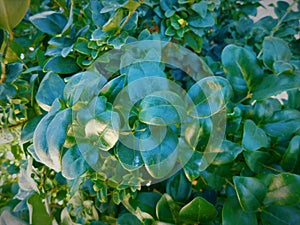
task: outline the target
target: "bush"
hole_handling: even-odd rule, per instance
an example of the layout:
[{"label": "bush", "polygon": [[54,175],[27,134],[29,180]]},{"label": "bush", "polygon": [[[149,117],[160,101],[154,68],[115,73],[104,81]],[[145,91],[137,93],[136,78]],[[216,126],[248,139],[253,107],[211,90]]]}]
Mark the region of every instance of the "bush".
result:
[{"label": "bush", "polygon": [[[0,0],[0,46],[1,50],[0,109],[0,160],[1,164],[0,195],[0,224],[173,224],[264,224],[296,224],[300,219],[300,52],[299,31],[300,5],[296,0],[291,4],[281,1],[271,5],[278,18],[267,16],[254,23],[253,19],[260,4],[259,0],[236,1],[172,0],[89,0],[38,0],[26,1]],[[273,97],[285,93],[286,98]]]}]

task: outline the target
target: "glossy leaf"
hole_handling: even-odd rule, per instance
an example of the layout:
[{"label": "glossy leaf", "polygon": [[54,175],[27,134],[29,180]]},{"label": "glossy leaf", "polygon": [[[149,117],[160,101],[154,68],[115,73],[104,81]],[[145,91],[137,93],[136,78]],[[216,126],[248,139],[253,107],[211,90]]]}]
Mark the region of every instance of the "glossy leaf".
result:
[{"label": "glossy leaf", "polygon": [[44,69],[46,71],[52,71],[56,73],[63,74],[73,74],[79,71],[80,69],[76,62],[76,61],[74,58],[68,57],[65,58],[61,56],[57,56],[53,58],[52,58],[45,64]]},{"label": "glossy leaf", "polygon": [[6,82],[14,82],[22,72],[23,68],[23,64],[19,63],[12,63],[7,66],[7,75]]},{"label": "glossy leaf", "polygon": [[225,202],[223,207],[222,214],[222,225],[238,225],[243,224],[256,225],[258,224],[256,216],[256,214],[252,212],[245,212],[241,207],[236,197],[229,197]]},{"label": "glossy leaf", "polygon": [[107,97],[110,102],[113,102],[118,94],[119,94],[121,90],[125,87],[126,77],[125,75],[121,75],[111,80],[101,89],[100,93],[106,97]]},{"label": "glossy leaf", "polygon": [[124,213],[126,214],[122,214],[117,220],[117,224],[120,225],[141,225],[143,224],[137,217],[130,213]]},{"label": "glossy leaf", "polygon": [[64,81],[56,74],[49,71],[43,79],[39,87],[38,91],[36,95],[36,99],[40,107],[47,111],[49,111],[55,99],[60,98],[58,99],[62,99],[63,95],[63,92],[65,85]]},{"label": "glossy leaf", "polygon": [[44,11],[46,12],[39,13],[34,15],[30,17],[30,21],[41,31],[50,35],[53,35],[60,34],[63,30],[67,23],[67,19],[66,18],[63,14],[53,11]]},{"label": "glossy leaf", "polygon": [[160,144],[155,148],[151,150],[143,150],[142,148],[141,154],[143,159],[145,163],[145,166],[150,175],[155,178],[162,178],[166,176],[171,172],[175,165],[177,157],[178,151],[177,146],[178,140],[176,135],[172,131],[168,129],[166,135]]},{"label": "glossy leaf", "polygon": [[285,225],[296,224],[299,222],[300,218],[300,212],[299,208],[295,207],[285,206],[271,206],[264,210],[263,211],[261,216],[263,224],[264,225],[274,225],[272,224],[281,225]]},{"label": "glossy leaf", "polygon": [[283,173],[282,173],[273,177],[271,183],[268,187],[268,191],[265,199],[264,200],[264,204],[268,206],[273,205],[297,205],[300,201],[300,192],[299,188],[300,182],[300,176],[295,174]]},{"label": "glossy leaf", "polygon": [[169,223],[175,223],[175,222],[177,219],[179,213],[180,207],[168,194],[164,194],[157,203],[156,208],[156,212],[157,218],[161,221]]},{"label": "glossy leaf", "polygon": [[237,195],[241,206],[244,211],[257,211],[262,205],[262,203],[267,191],[267,188],[259,179],[251,177],[247,177],[235,176],[233,179]]},{"label": "glossy leaf", "polygon": [[211,116],[217,113],[226,107],[227,104],[232,95],[232,91],[231,87],[229,83],[226,79],[219,77],[208,77],[201,80],[191,87],[188,92],[188,97],[193,101],[194,105],[190,106],[191,108],[189,113],[191,117],[198,118],[203,118]]},{"label": "glossy leaf", "polygon": [[238,156],[243,150],[241,146],[237,144],[227,140],[224,140],[221,146],[218,150],[214,151],[213,153],[214,155],[217,151],[217,154],[213,162],[214,165],[217,165],[229,163],[231,162],[238,157]]},{"label": "glossy leaf", "polygon": [[285,170],[289,171],[298,170],[299,172],[300,158],[300,136],[294,136],[290,142],[288,147],[285,151],[280,164]]},{"label": "glossy leaf", "polygon": [[256,126],[256,124],[251,120],[246,120],[244,125],[244,129],[243,140],[242,139],[243,146],[246,150],[255,151],[259,149],[268,147],[269,145],[269,140],[263,129],[260,128]]},{"label": "glossy leaf", "polygon": [[184,34],[184,40],[187,45],[188,46],[194,50],[195,52],[200,53],[202,49],[202,41],[201,37],[198,36],[192,32],[188,32]]},{"label": "glossy leaf", "polygon": [[243,153],[245,160],[246,163],[250,170],[256,173],[258,173],[262,171],[264,165],[268,164],[271,158],[271,156],[268,152],[256,151],[247,151],[247,150],[243,152]]},{"label": "glossy leaf", "polygon": [[196,223],[202,223],[210,221],[217,215],[217,212],[214,206],[203,198],[201,197],[196,197],[182,208],[179,213],[179,218],[182,222],[195,224]]},{"label": "glossy leaf", "polygon": [[143,158],[142,157],[140,151],[131,149],[127,147],[121,143],[119,143],[116,149],[117,154],[119,158],[120,162],[124,168],[130,171],[133,170],[135,170],[142,167],[144,164]]}]

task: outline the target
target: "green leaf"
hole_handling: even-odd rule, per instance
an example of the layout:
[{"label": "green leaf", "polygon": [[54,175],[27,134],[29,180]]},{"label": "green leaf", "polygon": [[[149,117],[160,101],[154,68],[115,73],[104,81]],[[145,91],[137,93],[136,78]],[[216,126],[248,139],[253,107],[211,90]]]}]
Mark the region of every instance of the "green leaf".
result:
[{"label": "green leaf", "polygon": [[300,176],[295,174],[284,173],[274,176],[269,186],[268,187],[268,191],[265,199],[264,200],[264,204],[268,206],[273,205],[297,205],[300,201],[300,188],[299,190],[300,182]]},{"label": "green leaf", "polygon": [[285,170],[290,171],[296,170],[299,171],[300,169],[299,164],[300,166],[300,136],[298,135],[296,136],[294,136],[290,142],[288,147],[285,151],[280,164]]},{"label": "green leaf", "polygon": [[117,225],[143,225],[143,224],[137,217],[130,213],[126,213],[122,214],[119,218],[118,216],[117,222]]},{"label": "green leaf", "polygon": [[188,91],[188,97],[192,100],[194,104],[190,107],[189,111],[189,115],[195,118],[202,118],[209,117],[217,113],[225,108],[232,95],[232,90],[230,85],[228,81],[221,77],[208,77],[201,80],[192,86]]},{"label": "green leaf", "polygon": [[53,162],[50,156],[47,140],[46,132],[49,125],[55,116],[59,111],[62,108],[58,99],[56,99],[53,104],[51,109],[47,115],[42,118],[42,119],[37,126],[34,132],[33,139],[34,149],[36,154],[43,164],[47,165],[47,166],[56,170],[58,171],[61,169],[55,164],[58,162]]},{"label": "green leaf", "polygon": [[7,73],[6,82],[14,82],[22,72],[23,68],[23,64],[19,63],[12,63],[7,65]]},{"label": "green leaf", "polygon": [[126,82],[126,75],[121,75],[111,80],[101,89],[100,94],[104,95],[108,100],[110,102],[114,102],[114,101],[116,97],[125,86]]},{"label": "green leaf", "polygon": [[45,206],[42,201],[41,197],[37,194],[32,194],[27,201],[30,213],[30,224],[35,225],[41,225],[39,224],[48,225],[52,225],[52,220],[50,216],[47,212]]},{"label": "green leaf", "polygon": [[44,11],[46,12],[39,13],[35,15],[30,17],[29,20],[41,31],[50,35],[53,35],[60,34],[63,30],[67,23],[67,19],[63,14],[53,11]]},{"label": "green leaf", "polygon": [[21,138],[20,143],[25,143],[31,140],[32,140],[34,132],[38,124],[42,118],[43,116],[41,115],[39,116],[37,116],[28,121],[23,127],[21,133]]},{"label": "green leaf", "polygon": [[245,150],[243,153],[245,160],[247,165],[250,169],[252,171],[255,173],[259,173],[263,169],[263,165],[268,163],[272,157],[268,152],[256,151],[249,151]]},{"label": "green leaf", "polygon": [[164,194],[157,203],[156,208],[156,212],[157,218],[161,221],[174,224],[176,221],[180,210],[180,206],[167,194]]},{"label": "green leaf", "polygon": [[256,225],[258,224],[257,220],[256,215],[255,213],[247,212],[243,211],[236,197],[230,197],[228,198],[227,198],[224,204],[222,212],[222,225],[238,225],[243,224],[252,225]]},{"label": "green leaf", "polygon": [[124,11],[121,9],[119,9],[115,11],[115,12],[107,22],[103,25],[102,30],[104,32],[112,32],[117,31],[120,27],[120,25],[123,19],[124,15]]},{"label": "green leaf", "polygon": [[275,65],[278,61],[289,62],[291,58],[292,54],[287,43],[281,39],[280,38],[272,37],[265,37],[265,38],[263,42],[263,60],[265,65],[271,70],[275,72]]},{"label": "green leaf", "polygon": [[12,33],[12,29],[19,24],[25,15],[30,5],[30,0],[22,0],[24,1],[12,0],[9,1],[5,0],[0,0],[0,28],[2,28],[6,30],[10,33]]},{"label": "green leaf", "polygon": [[262,211],[261,217],[263,224],[264,225],[285,225],[298,224],[300,220],[300,209],[296,207],[284,206],[270,206]]},{"label": "green leaf", "polygon": [[145,212],[152,216],[154,219],[156,214],[155,208],[157,204],[161,197],[161,194],[160,194],[156,192],[138,192],[138,193],[137,197],[129,199],[129,202],[135,211],[136,210],[139,208],[142,212]]},{"label": "green leaf", "polygon": [[116,151],[117,154],[120,162],[125,169],[130,171],[135,170],[142,167],[144,164],[144,162],[140,151],[129,148],[124,145],[120,142],[117,146]]},{"label": "green leaf", "polygon": [[192,4],[191,9],[195,11],[199,15],[203,18],[205,18],[207,14],[207,2],[201,1],[202,2]]},{"label": "green leaf", "polygon": [[186,223],[193,223],[191,224],[200,223],[204,223],[213,220],[217,214],[217,212],[214,206],[202,197],[196,197],[182,208],[179,213],[179,220]]},{"label": "green leaf", "polygon": [[270,142],[264,130],[256,126],[256,124],[251,120],[246,120],[244,126],[244,130],[242,142],[243,146],[246,150],[255,151],[262,148],[266,148],[269,147],[270,143]]},{"label": "green leaf", "polygon": [[88,49],[88,45],[89,41],[87,39],[83,38],[78,38],[75,44],[74,49],[75,50],[81,53],[81,54],[88,55],[88,56],[91,55],[91,51],[92,51],[89,47]]},{"label": "green leaf", "polygon": [[63,92],[65,85],[64,81],[56,74],[52,72],[48,72],[40,84],[39,88],[36,95],[36,99],[40,107],[44,109],[45,111],[49,111],[55,99],[60,98],[58,99],[62,99],[63,95]]},{"label": "green leaf", "polygon": [[234,176],[233,179],[237,195],[241,206],[244,211],[257,211],[262,205],[262,203],[267,191],[267,187],[258,179],[253,177],[248,177]]},{"label": "green leaf", "polygon": [[186,32],[184,35],[184,42],[191,48],[195,51],[195,52],[200,53],[202,49],[202,38],[197,35],[193,32]]},{"label": "green leaf", "polygon": [[184,122],[186,115],[185,103],[182,98],[173,92],[159,91],[145,97],[142,101],[140,105],[139,118],[140,121],[147,124],[152,125],[162,126],[179,124]]},{"label": "green leaf", "polygon": [[202,17],[197,15],[198,16],[190,16],[187,21],[188,21],[189,25],[190,25],[197,28],[203,28],[210,27],[214,25],[215,25],[215,21],[213,16],[212,13],[207,13],[205,17],[203,19]]},{"label": "green leaf", "polygon": [[177,146],[178,140],[177,136],[172,130],[168,129],[166,134],[164,138],[159,144],[158,146],[151,150],[148,149],[147,146],[141,149],[141,154],[143,159],[145,163],[145,166],[147,170],[151,176],[158,179],[166,176],[171,172],[174,167],[175,166],[178,152]]},{"label": "green leaf", "polygon": [[252,91],[257,85],[261,83],[261,79],[263,78],[263,72],[258,63],[256,57],[253,53],[246,49],[235,45],[229,45],[224,48],[221,56],[224,69],[228,79],[231,84],[233,89],[235,92],[235,96],[237,100],[241,99],[247,95],[248,91]]},{"label": "green leaf", "polygon": [[213,162],[214,165],[219,165],[229,163],[231,162],[238,157],[238,156],[243,150],[241,146],[233,142],[226,140],[224,140],[221,146],[218,150],[214,150],[212,154],[216,154],[217,151],[217,154]]},{"label": "green leaf", "polygon": [[46,132],[46,136],[48,147],[49,155],[56,168],[61,168],[61,156],[63,145],[64,145],[67,134],[69,127],[72,122],[72,111],[69,107],[57,113],[50,123],[49,124]]},{"label": "green leaf", "polygon": [[67,208],[66,206],[62,211],[61,214],[61,225],[79,225],[78,223],[74,223],[71,218]]},{"label": "green leaf", "polygon": [[64,94],[63,95],[65,100],[69,102],[67,103],[74,108],[76,108],[76,104],[78,104],[80,108],[82,103],[83,104],[87,104],[94,99],[95,96],[98,96],[101,89],[104,85],[106,83],[106,79],[103,76],[96,72],[91,72],[87,71],[85,72],[81,72],[71,77],[69,81],[67,83],[64,90]]},{"label": "green leaf", "polygon": [[80,68],[77,64],[75,59],[71,57],[65,57],[65,58],[61,56],[58,56],[54,57],[49,60],[48,60],[43,69],[46,71],[50,71],[61,74],[73,74],[79,71],[80,69]]},{"label": "green leaf", "polygon": [[118,114],[114,112],[110,111],[107,111],[102,113],[95,118],[91,119],[86,125],[85,127],[85,131],[86,137],[100,149],[104,151],[107,151],[111,149],[117,142],[119,138],[119,129],[120,123]]},{"label": "green leaf", "polygon": [[166,186],[166,193],[168,193],[172,198],[174,200],[178,202],[184,202],[188,200],[189,199],[192,192],[192,184],[189,182],[184,173],[181,169],[177,174],[173,175],[172,177],[168,179]]},{"label": "green leaf", "polygon": [[75,179],[82,175],[82,174],[86,172],[86,170],[90,167],[86,162],[80,151],[78,146],[76,145],[66,151],[62,158],[62,174],[65,178],[70,179]]}]

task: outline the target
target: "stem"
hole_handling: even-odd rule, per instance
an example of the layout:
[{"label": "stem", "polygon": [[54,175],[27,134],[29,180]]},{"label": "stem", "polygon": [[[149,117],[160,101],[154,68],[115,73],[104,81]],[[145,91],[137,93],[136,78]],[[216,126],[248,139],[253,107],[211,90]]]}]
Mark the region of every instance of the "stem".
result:
[{"label": "stem", "polygon": [[0,79],[0,84],[3,84],[5,82],[6,78],[6,64],[5,59],[8,49],[9,46],[13,39],[13,35],[12,33],[8,33],[8,39],[5,45],[2,57],[1,63],[1,67],[2,71]]}]

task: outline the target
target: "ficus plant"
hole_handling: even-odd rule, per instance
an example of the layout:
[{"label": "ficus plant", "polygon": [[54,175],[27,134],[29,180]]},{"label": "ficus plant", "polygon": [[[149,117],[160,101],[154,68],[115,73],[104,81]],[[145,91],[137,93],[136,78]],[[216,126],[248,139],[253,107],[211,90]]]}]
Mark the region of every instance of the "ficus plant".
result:
[{"label": "ficus plant", "polygon": [[236,1],[180,0],[30,0],[0,0],[0,60],[1,64],[0,97],[0,224],[31,225],[64,224],[200,224],[211,225],[218,224],[277,225],[297,224],[300,219],[300,47],[299,31],[300,5],[298,0],[291,2],[277,1],[270,5],[277,17],[266,16],[254,21],[261,0]]}]

